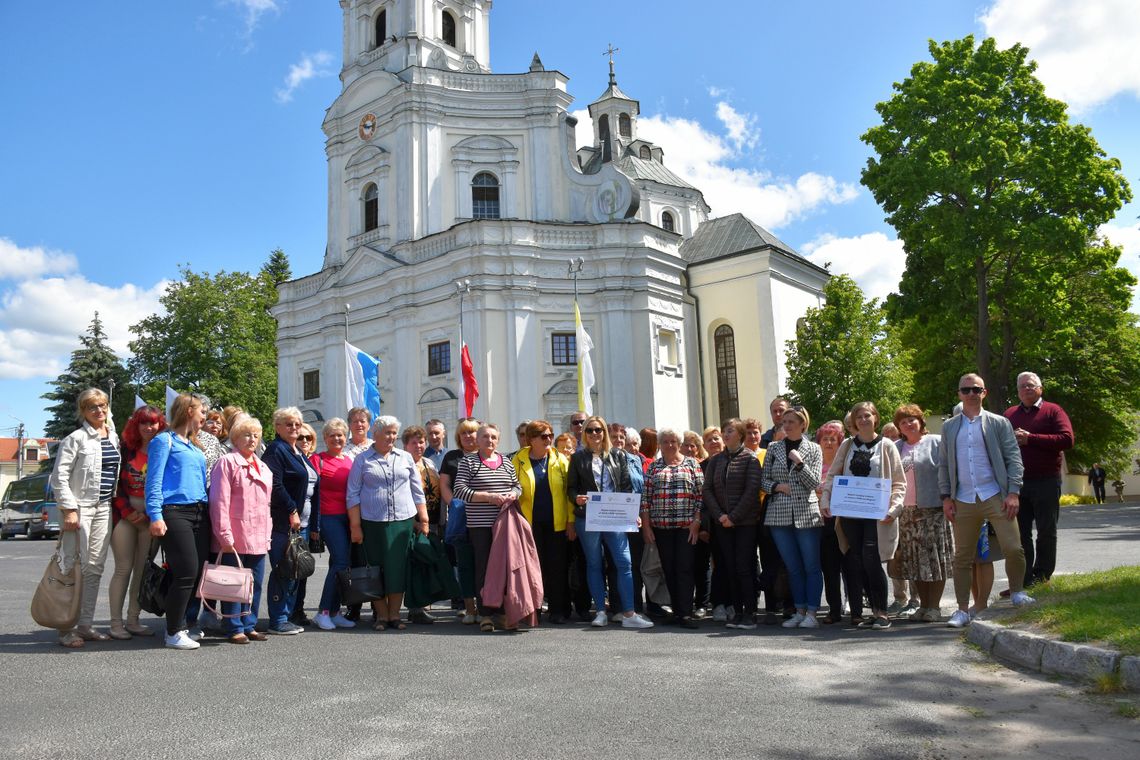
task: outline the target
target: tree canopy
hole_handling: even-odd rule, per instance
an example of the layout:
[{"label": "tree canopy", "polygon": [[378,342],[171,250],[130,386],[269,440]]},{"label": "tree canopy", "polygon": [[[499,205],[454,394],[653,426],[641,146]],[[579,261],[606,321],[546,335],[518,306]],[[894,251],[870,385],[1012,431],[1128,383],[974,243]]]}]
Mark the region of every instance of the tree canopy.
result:
[{"label": "tree canopy", "polygon": [[49,383],[55,389],[42,395],[43,399],[56,402],[44,409],[51,415],[44,428],[45,435],[54,438],[61,438],[76,430],[79,425],[76,403],[80,393],[89,388],[100,388],[112,398],[112,418],[116,427],[121,430],[133,410],[134,395],[129,373],[117,355],[107,346],[107,338],[99,313],[95,312],[87,333],[78,337],[82,347],[72,352],[70,364],[65,372]]},{"label": "tree canopy", "polygon": [[876,151],[861,175],[905,245],[906,265],[898,293],[887,299],[888,316],[915,355],[916,401],[939,410],[949,410],[959,375],[977,370],[988,381],[990,409],[1000,411],[1013,400],[1016,374],[1027,369],[1041,375],[1049,398],[1066,406],[1076,427],[1077,448],[1069,455],[1072,464],[1121,459],[1135,438],[1135,410],[1140,409],[1136,319],[1127,311],[1135,279],[1117,264],[1121,250],[1107,244],[1098,231],[1132,196],[1117,159],[1107,157],[1085,125],[1070,123],[1064,102],[1048,98],[1023,45],[1000,50],[993,39],[929,43],[932,60],[916,63],[890,99],[875,106],[883,123],[868,130],[861,138]]},{"label": "tree canopy", "polygon": [[853,404],[869,400],[875,403],[883,417],[888,419],[898,405],[911,401],[913,379],[910,365],[911,357],[887,325],[883,311],[877,299],[865,300],[863,292],[851,278],[845,275],[837,275],[830,279],[823,291],[826,301],[824,307],[809,309],[799,325],[796,340],[787,342],[788,385],[795,401],[808,409],[816,425],[831,419],[842,419]]},{"label": "tree canopy", "polygon": [[181,268],[181,279],[170,284],[161,300],[165,313],[148,317],[130,328],[136,337],[129,345],[134,355],[129,364],[136,376],[147,385],[149,396],[161,398],[166,384],[181,392],[191,390],[206,394],[216,404],[237,404],[266,422],[277,403],[276,321],[268,311],[277,301],[276,285],[291,277],[287,257],[279,250],[274,250],[257,275],[241,272],[196,273],[187,267]]}]

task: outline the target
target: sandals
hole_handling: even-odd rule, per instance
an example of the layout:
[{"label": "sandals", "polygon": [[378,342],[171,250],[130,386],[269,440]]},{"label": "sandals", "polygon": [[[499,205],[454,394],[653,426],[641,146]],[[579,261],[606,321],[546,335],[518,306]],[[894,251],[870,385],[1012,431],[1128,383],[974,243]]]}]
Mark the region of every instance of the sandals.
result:
[{"label": "sandals", "polygon": [[373,630],[378,631],[384,631],[388,626],[388,621],[383,619],[376,619],[372,625]]},{"label": "sandals", "polygon": [[135,622],[133,623],[128,623],[124,626],[125,630],[133,636],[150,637],[154,635],[153,629],[139,623]]},{"label": "sandals", "polygon": [[242,645],[250,643],[250,639],[244,632],[240,632],[227,637],[230,643]]},{"label": "sandals", "polygon": [[482,618],[479,624],[480,630],[482,632],[494,632],[495,628],[493,620],[490,616],[487,616]]},{"label": "sandals", "polygon": [[476,616],[473,614],[467,613],[462,616],[462,621],[461,621],[463,625],[473,625],[478,622]]},{"label": "sandals", "polygon": [[111,637],[108,635],[89,626],[81,626],[74,629],[73,633],[80,637],[83,641],[109,641]]},{"label": "sandals", "polygon": [[268,640],[268,636],[264,633],[254,630],[255,631],[250,631],[246,634],[247,638],[251,641],[256,641],[263,642]]},{"label": "sandals", "polygon": [[398,618],[387,621],[387,627],[394,630],[401,631],[406,630],[406,624],[399,618]]},{"label": "sandals", "polygon": [[60,636],[59,640],[59,644],[65,648],[74,649],[82,648],[84,645],[84,639],[79,636],[75,631],[72,631]]},{"label": "sandals", "polygon": [[121,623],[117,624],[113,624],[110,626],[109,633],[110,638],[118,640],[128,640],[132,638],[131,634],[124,627]]}]

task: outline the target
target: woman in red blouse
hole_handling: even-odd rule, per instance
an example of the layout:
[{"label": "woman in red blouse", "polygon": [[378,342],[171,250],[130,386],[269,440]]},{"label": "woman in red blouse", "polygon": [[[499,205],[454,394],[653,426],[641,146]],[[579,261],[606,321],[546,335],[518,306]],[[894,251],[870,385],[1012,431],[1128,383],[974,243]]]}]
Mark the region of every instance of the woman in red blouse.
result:
[{"label": "woman in red blouse", "polygon": [[339,418],[333,418],[324,425],[323,434],[326,451],[311,456],[310,461],[319,478],[320,533],[329,552],[329,565],[321,596],[318,615],[314,619],[314,623],[323,630],[332,630],[338,627],[351,628],[356,624],[340,613],[340,600],[336,577],[338,571],[349,568],[350,548],[346,499],[348,476],[354,459],[345,452],[349,431],[347,423]]},{"label": "woman in red blouse", "polygon": [[[140,608],[138,600],[138,592],[151,544],[149,521],[145,511],[145,488],[148,445],[157,434],[166,428],[166,421],[162,412],[154,406],[142,406],[137,409],[128,420],[122,435],[122,463],[118,495],[113,502],[112,518],[115,524],[112,531],[111,544],[115,567],[109,586],[111,625],[109,633],[114,639],[129,639],[135,636],[153,636],[153,630],[139,623]],[[129,592],[129,601],[125,626],[122,615],[125,597]]]}]

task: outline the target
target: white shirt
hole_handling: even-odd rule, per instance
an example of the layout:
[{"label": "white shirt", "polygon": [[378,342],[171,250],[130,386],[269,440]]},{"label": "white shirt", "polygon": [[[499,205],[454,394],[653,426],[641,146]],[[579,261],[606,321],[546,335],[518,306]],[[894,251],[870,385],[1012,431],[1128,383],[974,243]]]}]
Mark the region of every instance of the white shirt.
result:
[{"label": "white shirt", "polygon": [[985,447],[982,428],[982,418],[980,414],[972,420],[964,414],[960,417],[962,421],[955,443],[957,459],[957,479],[958,487],[954,498],[959,501],[968,503],[981,502],[1001,492]]}]

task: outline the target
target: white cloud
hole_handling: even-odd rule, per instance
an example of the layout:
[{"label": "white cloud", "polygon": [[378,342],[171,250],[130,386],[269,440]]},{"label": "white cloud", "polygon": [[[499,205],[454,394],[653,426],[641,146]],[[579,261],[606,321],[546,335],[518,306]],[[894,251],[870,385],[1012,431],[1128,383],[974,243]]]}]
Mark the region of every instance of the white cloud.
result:
[{"label": "white cloud", "polygon": [[[1110,224],[1103,225],[1099,230],[1111,243],[1122,247],[1122,254],[1119,260],[1119,265],[1127,269],[1140,280],[1140,223],[1127,227],[1123,227]],[[1133,297],[1131,311],[1140,314],[1140,285],[1133,288]]]},{"label": "white cloud", "polygon": [[1134,0],[1098,0],[1094,2],[1074,2],[1070,0],[997,0],[979,19],[987,35],[994,37],[1003,49],[1017,42],[1029,48],[1031,58],[1039,63],[1037,75],[1045,83],[1049,96],[1068,102],[1075,112],[1088,110],[1120,93],[1130,93],[1140,98],[1140,14]]},{"label": "white cloud", "polygon": [[123,359],[128,355],[127,344],[132,337],[128,327],[153,313],[161,311],[160,299],[169,283],[162,281],[149,288],[129,284],[113,287],[92,282],[80,274],[72,273],[62,277],[36,277],[26,279],[0,294],[0,379],[21,379],[54,378],[65,369],[70,360],[70,354],[79,347],[78,336],[86,333],[94,314],[98,310],[108,337],[108,344]]},{"label": "white cloud", "polygon": [[313,54],[303,54],[299,62],[291,65],[284,81],[284,87],[276,91],[276,100],[280,103],[287,103],[291,101],[295,90],[307,81],[316,77],[330,76],[334,73],[330,67],[333,57],[331,53],[324,51],[319,51]]},{"label": "white cloud", "polygon": [[269,12],[280,13],[280,5],[278,0],[223,0],[226,4],[235,6],[245,12],[245,27],[243,35],[247,39],[251,38],[262,17]]},{"label": "white cloud", "polygon": [[74,271],[77,267],[77,261],[73,255],[63,252],[45,249],[41,247],[23,248],[10,239],[0,237],[0,280],[23,280],[53,274],[64,274]]},{"label": "white cloud", "polygon": [[[749,162],[750,157],[745,149],[754,147],[759,137],[754,115],[740,113],[723,101],[717,104],[717,114],[725,133],[712,132],[694,120],[664,115],[643,116],[638,119],[638,136],[659,145],[664,150],[666,167],[703,192],[715,217],[741,212],[768,229],[777,229],[825,205],[847,203],[859,194],[855,185],[840,182],[832,177],[810,172],[795,178],[777,178],[763,170],[740,165]],[[593,145],[592,124],[586,109],[571,113],[577,118],[576,137],[578,146]]]},{"label": "white cloud", "polygon": [[905,254],[901,241],[888,237],[879,231],[858,236],[841,238],[830,234],[824,235],[802,246],[800,250],[809,260],[821,266],[830,263],[830,271],[835,274],[846,274],[852,277],[864,292],[866,297],[884,299],[890,292],[896,292],[905,266]]},{"label": "white cloud", "polygon": [[728,138],[734,145],[737,151],[754,148],[759,140],[760,134],[754,115],[738,113],[729,103],[720,100],[717,104],[717,116],[728,132]]}]

